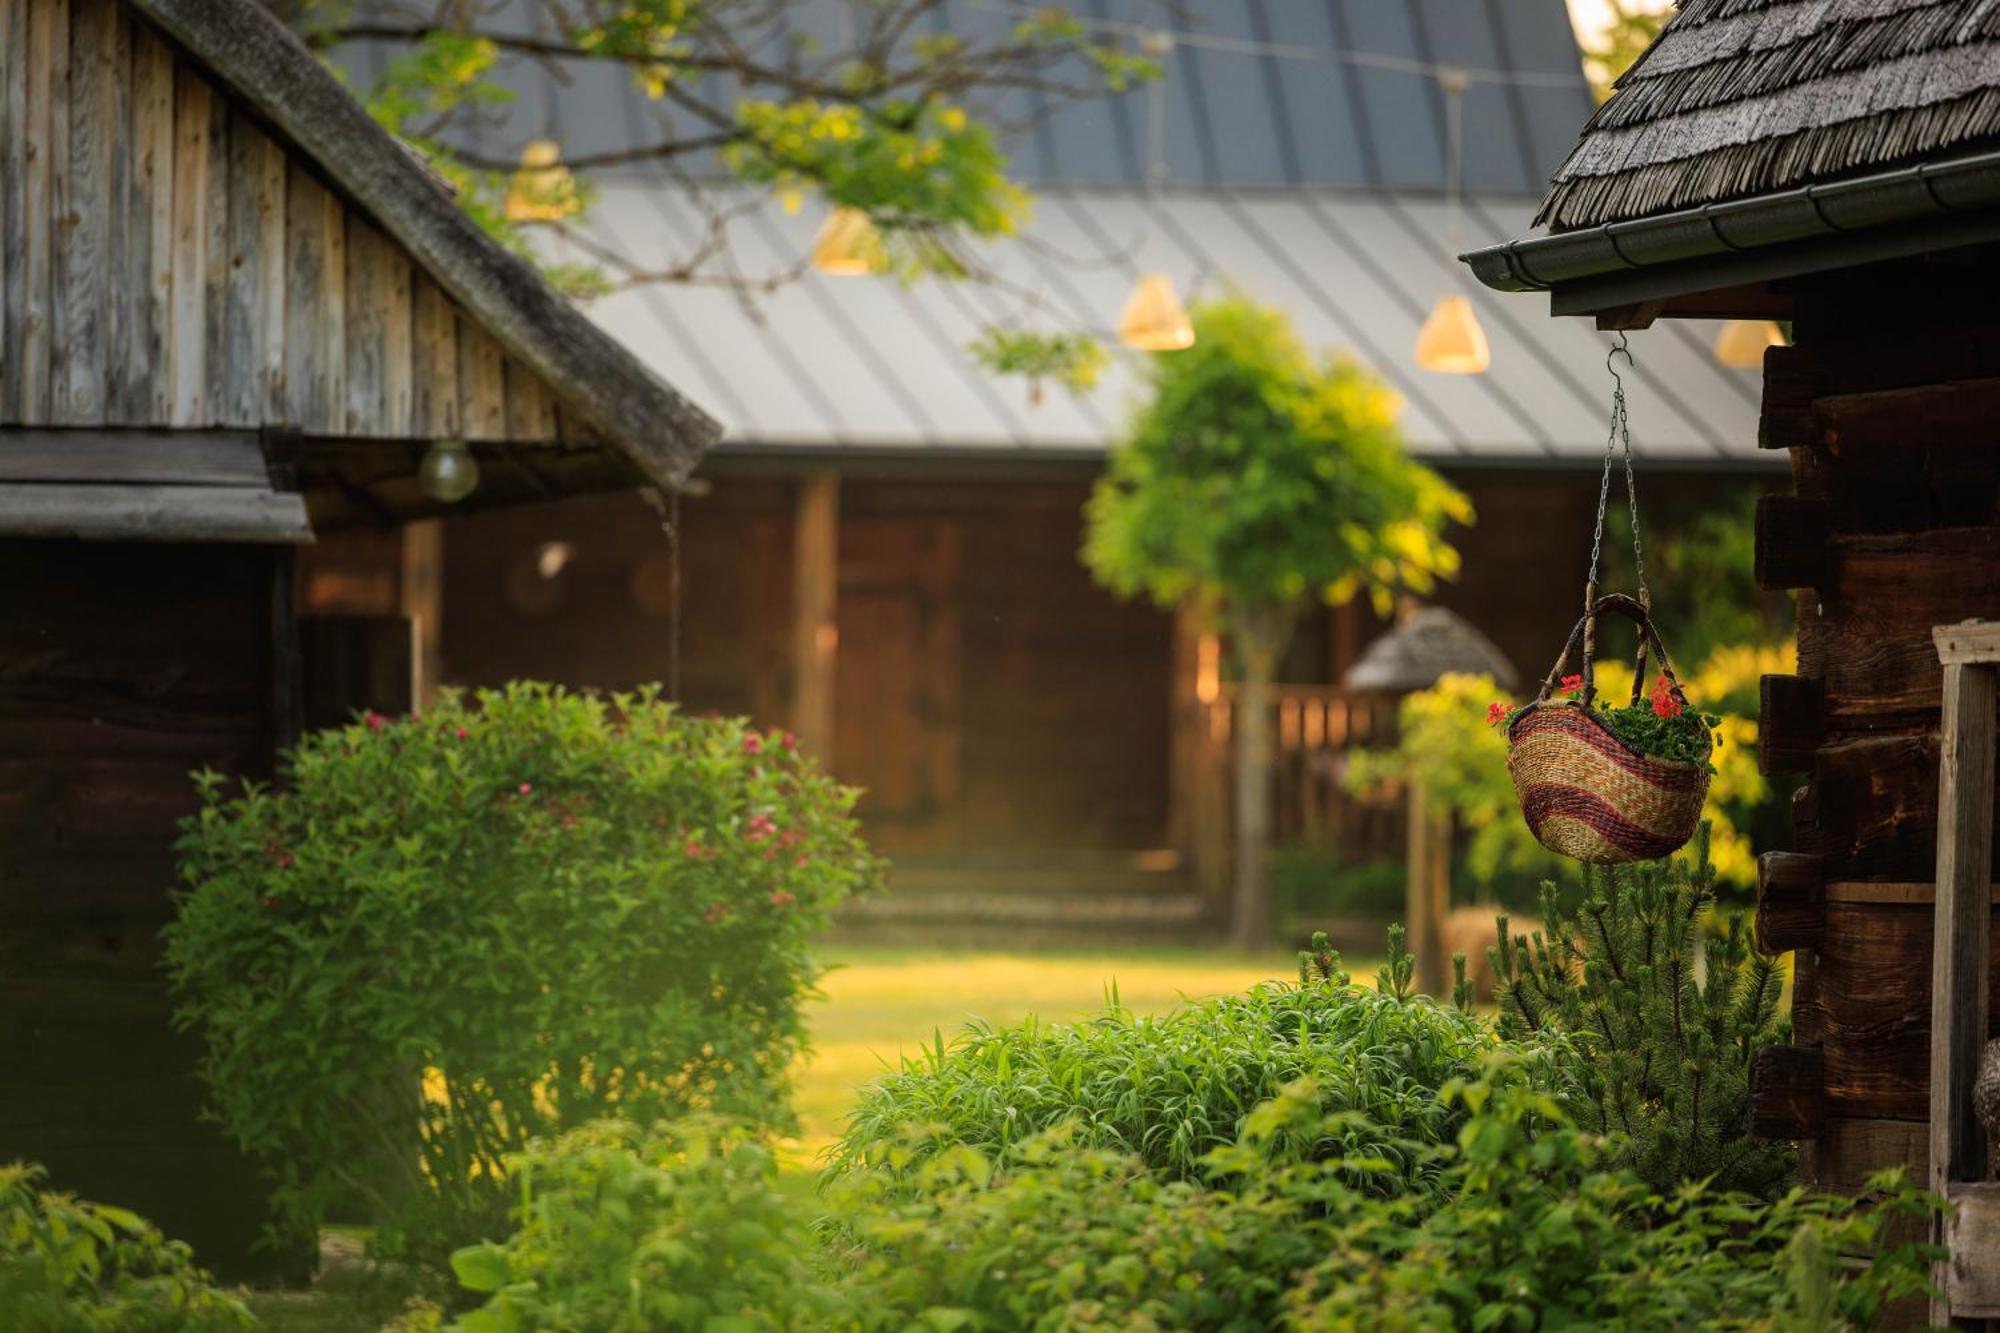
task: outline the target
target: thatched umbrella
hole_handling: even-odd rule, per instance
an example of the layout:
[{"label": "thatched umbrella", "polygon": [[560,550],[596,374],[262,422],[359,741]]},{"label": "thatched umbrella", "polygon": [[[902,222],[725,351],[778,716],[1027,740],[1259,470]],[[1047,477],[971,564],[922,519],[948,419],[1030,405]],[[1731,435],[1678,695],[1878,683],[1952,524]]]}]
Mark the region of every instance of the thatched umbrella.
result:
[{"label": "thatched umbrella", "polygon": [[[1501,688],[1512,690],[1518,678],[1514,668],[1489,638],[1460,616],[1444,608],[1406,603],[1396,626],[1373,642],[1345,675],[1342,684],[1348,690],[1401,695],[1432,687],[1443,675],[1454,673],[1490,675]],[[1410,948],[1416,957],[1418,985],[1440,996],[1448,978],[1441,927],[1448,910],[1451,834],[1449,811],[1430,811],[1422,779],[1413,773],[1406,782],[1408,806],[1406,923]]]}]

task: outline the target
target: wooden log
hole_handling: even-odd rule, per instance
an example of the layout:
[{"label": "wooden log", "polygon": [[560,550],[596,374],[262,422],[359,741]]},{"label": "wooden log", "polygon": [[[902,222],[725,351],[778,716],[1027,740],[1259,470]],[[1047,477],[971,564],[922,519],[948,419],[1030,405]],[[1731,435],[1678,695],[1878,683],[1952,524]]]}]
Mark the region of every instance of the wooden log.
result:
[{"label": "wooden log", "polygon": [[[1945,666],[1932,972],[1929,1089],[1930,1144],[1929,1169],[1931,1192],[1948,1195],[1954,1183],[1986,1179],[1989,1147],[1973,1112],[1972,1087],[1987,1034],[1992,945],[1990,895],[1995,789],[1996,669],[1990,656],[1982,663],[1955,661]],[[1991,1266],[1995,1284],[1990,1293],[1972,1287],[1962,1305],[1954,1288],[1964,1257],[1955,1246],[1945,1272],[1945,1295],[1932,1299],[1932,1322],[1943,1324],[1984,1312],[1979,1296],[1991,1295],[1992,1313],[2000,1313],[2000,1261]],[[1968,1249],[1983,1240],[2000,1241],[2000,1225],[1990,1235],[1960,1233]]]},{"label": "wooden log", "polygon": [[1824,687],[1817,679],[1795,675],[1768,674],[1761,677],[1758,746],[1759,771],[1766,776],[1810,772],[1823,733]]},{"label": "wooden log", "polygon": [[1920,321],[1903,325],[1879,324],[1847,334],[1813,335],[1792,346],[1770,349],[1766,357],[1759,443],[1764,449],[1810,447],[1824,444],[1814,413],[1815,401],[1836,394],[1844,396],[1945,384],[2000,376],[2000,336],[1987,326],[1950,326]]},{"label": "wooden log", "polygon": [[[1927,1128],[1922,1121],[1828,1116],[1820,1137],[1801,1146],[1801,1176],[1818,1186],[1847,1193],[1860,1193],[1874,1173],[1896,1166],[1904,1167],[1912,1181],[1926,1180]],[[1921,1234],[1909,1239],[1925,1239]]]},{"label": "wooden log", "polygon": [[1973,618],[2000,619],[2000,527],[1975,527],[1888,535],[1862,534],[1835,537],[1830,546],[1830,571],[1815,603],[1800,618],[1800,674],[1819,677],[1825,683],[1829,726],[1836,730],[1859,724],[1927,722],[1940,700],[1942,673],[1931,638],[1932,627]]},{"label": "wooden log", "polygon": [[1755,582],[1760,589],[1775,590],[1818,587],[1826,578],[1828,565],[1829,512],[1824,500],[1784,495],[1761,496],[1756,507],[1754,570]]},{"label": "wooden log", "polygon": [[1787,1045],[1774,1045],[1758,1048],[1753,1057],[1750,1088],[1751,1131],[1761,1137],[1800,1140],[1816,1139],[1822,1134],[1825,1120],[1825,1100],[1822,1089],[1822,1057],[1819,1048]]},{"label": "wooden log", "polygon": [[[1978,1327],[1977,1320],[2000,1318],[2000,1183],[1982,1182],[1954,1184],[1946,1195],[1954,1208],[1942,1235],[1951,1255],[1945,1268],[1944,1288],[1950,1316],[1962,1326]],[[1932,1322],[1939,1322],[1938,1306],[1933,1304]]]},{"label": "wooden log", "polygon": [[1801,949],[1817,949],[1822,941],[1825,927],[1825,887],[1821,857],[1795,853],[1768,852],[1758,857],[1755,926],[1756,947],[1765,954],[1775,955]]}]

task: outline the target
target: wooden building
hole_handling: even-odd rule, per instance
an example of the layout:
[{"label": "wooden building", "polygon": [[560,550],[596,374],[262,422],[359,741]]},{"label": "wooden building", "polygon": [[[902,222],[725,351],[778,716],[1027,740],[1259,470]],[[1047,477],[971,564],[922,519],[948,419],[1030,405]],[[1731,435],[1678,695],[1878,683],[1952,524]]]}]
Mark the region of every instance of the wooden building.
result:
[{"label": "wooden building", "polygon": [[[1603,339],[1473,289],[1494,354],[1488,374],[1450,377],[1415,367],[1417,329],[1446,285],[1454,235],[1504,236],[1523,223],[1590,103],[1561,1],[1431,0],[1405,5],[1339,0],[1325,5],[1235,3],[1194,6],[1156,90],[1057,110],[1006,145],[1037,201],[1027,241],[981,251],[1001,288],[811,274],[746,308],[733,293],[698,287],[633,288],[591,306],[601,325],[732,422],[701,473],[710,490],[682,506],[687,596],[675,618],[668,550],[649,509],[610,497],[452,521],[445,535],[444,673],[470,683],[530,675],[613,687],[678,674],[686,702],[792,726],[858,786],[871,838],[894,859],[896,892],[875,910],[906,914],[956,902],[999,924],[1012,906],[1124,927],[1133,887],[1157,887],[1166,924],[1193,920],[1192,866],[1217,871],[1227,662],[1156,609],[1117,602],[1078,563],[1082,504],[1137,390],[1137,358],[1120,357],[1096,392],[1080,397],[989,376],[963,350],[986,322],[1018,314],[1011,292],[1031,292],[1071,326],[1109,327],[1140,271],[1168,272],[1184,294],[1215,295],[1230,285],[1287,309],[1311,346],[1347,349],[1400,393],[1409,444],[1470,492],[1483,517],[1462,539],[1466,575],[1442,594],[1519,664],[1539,662],[1573,615],[1566,588],[1580,582],[1604,436]],[[1753,447],[1753,377],[1715,364],[1712,327],[1670,328],[1642,342],[1635,395],[1643,446],[1666,492],[1706,495],[1773,464]],[[1334,685],[1376,625],[1354,614],[1317,621],[1302,635],[1280,706],[1282,829],[1308,832],[1329,798],[1339,748],[1381,733],[1395,701],[1348,697]],[[555,134],[575,156],[628,149],[658,130],[617,75],[578,65],[561,81],[523,62],[513,116],[479,145],[487,158],[511,159],[524,140]],[[637,169],[602,176],[587,226],[641,270],[670,268],[706,226],[688,182]],[[808,252],[819,220],[705,179],[708,205],[747,206],[729,233],[732,262],[748,274],[786,271]],[[1446,207],[1446,96],[1430,75],[1384,70],[1382,60],[1455,63],[1496,74],[1465,91],[1464,211]],[[324,551],[324,606],[364,609],[395,586],[391,549]],[[989,5],[950,0],[926,20],[978,40],[1013,22]],[[1394,820],[1346,831],[1386,855],[1402,854]],[[1102,13],[1157,23],[1158,7],[1113,0]],[[838,6],[801,0],[802,27]]]},{"label": "wooden building", "polygon": [[2000,395],[2000,51],[1986,6],[1960,2],[1801,7],[1768,0],[1687,0],[1556,173],[1541,214],[1554,233],[1469,254],[1478,277],[1502,291],[1549,291],[1554,312],[1624,329],[1713,316],[1790,321],[1791,343],[1766,352],[1757,445],[1791,461],[1792,493],[1767,498],[1759,511],[1755,574],[1766,587],[1797,590],[1800,673],[1764,680],[1760,757],[1767,772],[1804,774],[1790,847],[1762,857],[1758,931],[1761,948],[1794,952],[1793,1045],[1760,1053],[1754,1110],[1757,1132],[1800,1140],[1809,1179],[1849,1187],[1884,1165],[1926,1162],[1934,885],[1938,872],[1940,661],[1932,627],[2000,615],[2000,458],[1993,417]]},{"label": "wooden building", "polygon": [[[483,476],[468,509],[601,488],[676,487],[715,432],[706,419],[479,230],[420,162],[392,140],[298,41],[252,0],[0,0],[0,1159],[45,1162],[56,1186],[141,1210],[225,1272],[241,1274],[264,1216],[262,1186],[214,1127],[198,1122],[197,1043],[171,1031],[154,935],[169,913],[176,821],[195,806],[191,769],[265,778],[301,724],[362,702],[410,700],[408,621],[330,622],[297,614],[294,548],[364,519],[385,531],[441,511],[417,480],[432,440],[465,441]],[[435,581],[417,559],[406,568],[411,610],[435,605]]]}]

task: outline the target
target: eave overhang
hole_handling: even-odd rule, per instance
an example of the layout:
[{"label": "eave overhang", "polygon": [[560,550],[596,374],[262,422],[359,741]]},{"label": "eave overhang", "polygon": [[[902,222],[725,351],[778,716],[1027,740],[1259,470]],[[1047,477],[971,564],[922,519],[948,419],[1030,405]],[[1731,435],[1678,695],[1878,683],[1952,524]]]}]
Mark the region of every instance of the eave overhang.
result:
[{"label": "eave overhang", "polygon": [[[1550,292],[1554,314],[1589,314],[1764,284],[1809,273],[1899,258],[2000,239],[2000,152],[1985,153],[1818,184],[1482,248],[1459,256],[1484,285],[1503,292]],[[1702,309],[1701,314],[1774,313],[1747,307],[1740,310]]]}]

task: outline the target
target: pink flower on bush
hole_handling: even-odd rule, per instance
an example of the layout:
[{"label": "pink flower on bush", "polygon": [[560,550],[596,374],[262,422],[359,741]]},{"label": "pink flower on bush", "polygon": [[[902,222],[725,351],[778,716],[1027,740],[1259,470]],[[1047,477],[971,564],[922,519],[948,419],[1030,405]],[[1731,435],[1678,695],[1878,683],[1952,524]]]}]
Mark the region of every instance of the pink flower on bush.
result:
[{"label": "pink flower on bush", "polygon": [[532,795],[533,790],[533,785],[528,782],[522,782],[517,789],[519,795],[524,796]]},{"label": "pink flower on bush", "polygon": [[461,725],[455,729],[454,733],[455,739],[464,740],[469,736],[469,732],[467,728]]},{"label": "pink flower on bush", "polygon": [[688,858],[698,860],[707,858],[711,853],[702,845],[699,834],[691,833],[686,838],[683,844],[683,852]]},{"label": "pink flower on bush", "polygon": [[750,818],[746,826],[746,837],[749,841],[756,842],[772,836],[776,831],[776,824],[768,814],[759,812]]},{"label": "pink flower on bush", "polygon": [[364,715],[364,723],[371,732],[378,732],[388,725],[388,719],[378,712],[370,711]]},{"label": "pink flower on bush", "polygon": [[742,743],[742,748],[746,753],[754,755],[761,753],[763,746],[763,741],[760,735],[752,733],[744,736]]},{"label": "pink flower on bush", "polygon": [[769,901],[773,907],[784,908],[796,903],[797,899],[796,895],[788,891],[782,890],[772,891],[769,897]]},{"label": "pink flower on bush", "polygon": [[784,749],[788,751],[795,751],[797,747],[796,737],[788,731],[783,733],[781,742]]}]

